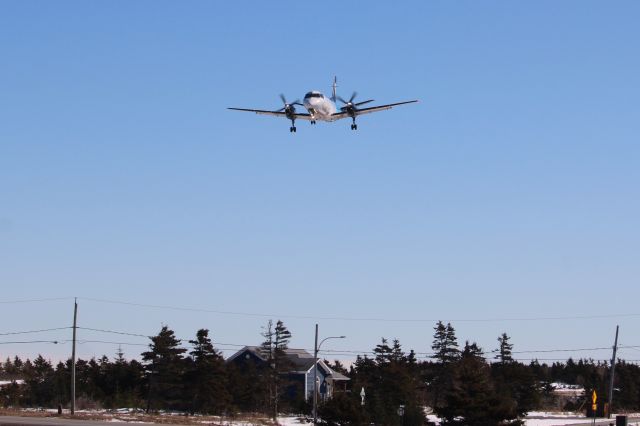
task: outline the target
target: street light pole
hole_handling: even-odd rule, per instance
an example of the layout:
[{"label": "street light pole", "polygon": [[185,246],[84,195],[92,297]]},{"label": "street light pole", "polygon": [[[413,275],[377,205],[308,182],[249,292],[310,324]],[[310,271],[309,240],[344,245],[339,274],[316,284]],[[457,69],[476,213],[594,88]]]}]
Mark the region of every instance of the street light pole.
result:
[{"label": "street light pole", "polygon": [[313,391],[313,425],[316,426],[317,424],[317,379],[318,352],[321,346],[326,340],[333,339],[342,339],[347,337],[345,336],[335,336],[327,337],[320,341],[318,345],[318,323],[315,326],[315,332],[314,355],[314,368]]}]

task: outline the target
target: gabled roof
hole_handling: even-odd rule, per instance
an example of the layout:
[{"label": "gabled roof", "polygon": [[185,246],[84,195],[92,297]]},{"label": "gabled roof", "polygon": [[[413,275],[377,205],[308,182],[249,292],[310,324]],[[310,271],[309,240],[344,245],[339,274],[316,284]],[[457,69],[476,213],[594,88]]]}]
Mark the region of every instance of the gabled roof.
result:
[{"label": "gabled roof", "polygon": [[[305,374],[314,367],[314,356],[304,349],[295,349],[289,348],[285,350],[285,354],[288,360],[293,364],[294,372],[301,374]],[[249,353],[262,361],[266,362],[267,360],[259,346],[246,346],[225,360],[231,362],[243,354]],[[342,374],[333,370],[320,359],[319,358],[318,364],[325,374],[335,380],[350,380],[349,378]]]},{"label": "gabled roof", "polygon": [[230,362],[237,358],[246,352],[248,352],[255,356],[263,361],[266,361],[266,359],[262,354],[260,347],[256,346],[245,346],[237,352],[228,358],[227,358],[226,362]]}]

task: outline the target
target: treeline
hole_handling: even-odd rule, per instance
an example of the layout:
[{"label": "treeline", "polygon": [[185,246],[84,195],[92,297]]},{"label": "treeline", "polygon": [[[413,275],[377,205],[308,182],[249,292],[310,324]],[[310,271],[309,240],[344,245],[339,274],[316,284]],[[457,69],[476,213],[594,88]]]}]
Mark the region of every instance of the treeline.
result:
[{"label": "treeline", "polygon": [[[373,356],[359,356],[347,370],[340,362],[327,362],[332,368],[350,377],[348,389],[319,404],[319,414],[324,424],[346,424],[421,425],[425,423],[424,408],[429,407],[448,425],[485,425],[518,424],[518,419],[533,410],[558,409],[581,409],[584,399],[558,400],[551,384],[557,382],[584,387],[588,395],[592,389],[603,397],[608,391],[609,365],[584,359],[548,364],[535,361],[526,364],[512,358],[513,347],[507,333],[500,335],[488,361],[484,350],[472,342],[459,346],[453,326],[439,322],[434,329],[432,345],[433,355],[429,360],[418,360],[414,351],[405,351],[398,340],[388,341],[384,338],[373,350]],[[165,410],[232,416],[237,413],[261,412],[271,416],[278,412],[311,414],[311,403],[304,400],[302,392],[292,393],[277,390],[287,389],[287,372],[279,363],[292,335],[279,320],[275,329],[270,321],[265,328],[263,346],[270,360],[263,366],[247,367],[225,362],[221,354],[213,345],[207,329],[201,329],[185,346],[166,325],[152,338],[148,350],[141,354],[140,360],[127,360],[119,350],[113,359],[104,356],[98,359],[78,360],[76,366],[76,392],[79,408],[138,408],[150,411]],[[0,387],[0,404],[6,407],[69,407],[70,398],[71,360],[53,365],[41,355],[34,359],[7,358],[0,366],[0,380],[10,382]],[[620,361],[616,365],[614,410],[640,411],[640,367]],[[363,407],[361,393],[363,388],[365,392]]]}]

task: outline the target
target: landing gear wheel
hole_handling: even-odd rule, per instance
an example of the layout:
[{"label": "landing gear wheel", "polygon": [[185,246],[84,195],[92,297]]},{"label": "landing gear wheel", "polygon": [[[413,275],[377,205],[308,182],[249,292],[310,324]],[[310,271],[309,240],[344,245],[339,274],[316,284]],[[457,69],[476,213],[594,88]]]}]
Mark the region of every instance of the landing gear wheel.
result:
[{"label": "landing gear wheel", "polygon": [[352,124],[351,126],[351,130],[357,130],[357,126],[356,124]]},{"label": "landing gear wheel", "polygon": [[290,132],[296,132],[296,128],[297,127],[294,126],[290,127]]}]

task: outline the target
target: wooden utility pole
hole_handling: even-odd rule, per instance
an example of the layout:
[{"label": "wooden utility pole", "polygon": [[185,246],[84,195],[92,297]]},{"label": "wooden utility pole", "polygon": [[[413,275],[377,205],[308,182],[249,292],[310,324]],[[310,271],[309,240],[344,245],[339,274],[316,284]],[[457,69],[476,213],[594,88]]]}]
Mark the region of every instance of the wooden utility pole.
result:
[{"label": "wooden utility pole", "polygon": [[619,327],[617,324],[616,329],[615,339],[614,343],[610,369],[611,369],[610,374],[609,390],[608,399],[608,417],[611,418],[612,403],[613,395],[614,379],[616,359],[616,355],[618,343],[618,337]]},{"label": "wooden utility pole", "polygon": [[71,415],[75,415],[75,408],[76,398],[75,394],[76,376],[76,342],[77,320],[77,297],[74,302],[74,311],[73,328],[72,351],[71,381]]},{"label": "wooden utility pole", "polygon": [[318,324],[315,324],[315,332],[314,355],[314,361],[313,392],[313,425],[316,426],[317,424],[317,375],[318,353]]}]

